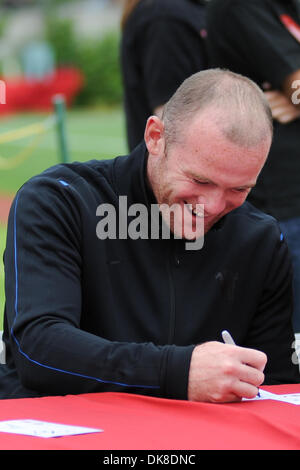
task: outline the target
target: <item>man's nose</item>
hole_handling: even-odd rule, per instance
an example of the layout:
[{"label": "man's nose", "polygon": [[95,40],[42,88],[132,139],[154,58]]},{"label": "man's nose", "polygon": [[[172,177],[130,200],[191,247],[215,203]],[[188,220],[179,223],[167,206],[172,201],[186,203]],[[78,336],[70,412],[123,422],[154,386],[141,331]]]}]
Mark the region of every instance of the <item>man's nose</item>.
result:
[{"label": "man's nose", "polygon": [[204,211],[205,215],[215,215],[219,214],[223,212],[226,206],[226,199],[224,194],[223,191],[217,190],[215,190],[204,196],[203,195],[198,198],[198,203],[204,205]]}]

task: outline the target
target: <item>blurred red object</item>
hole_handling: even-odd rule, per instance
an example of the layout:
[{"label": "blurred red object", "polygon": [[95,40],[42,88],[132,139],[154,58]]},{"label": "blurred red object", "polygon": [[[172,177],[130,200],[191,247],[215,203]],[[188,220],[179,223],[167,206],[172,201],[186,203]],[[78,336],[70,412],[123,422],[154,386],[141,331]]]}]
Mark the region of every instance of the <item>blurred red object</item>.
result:
[{"label": "blurred red object", "polygon": [[0,106],[0,115],[5,114],[24,111],[51,111],[53,107],[52,99],[55,94],[62,94],[65,98],[66,106],[70,106],[82,87],[84,82],[83,75],[78,69],[70,67],[56,69],[54,73],[44,77],[43,80],[27,79],[23,77],[10,79],[1,79],[5,84],[5,104],[1,99]]}]

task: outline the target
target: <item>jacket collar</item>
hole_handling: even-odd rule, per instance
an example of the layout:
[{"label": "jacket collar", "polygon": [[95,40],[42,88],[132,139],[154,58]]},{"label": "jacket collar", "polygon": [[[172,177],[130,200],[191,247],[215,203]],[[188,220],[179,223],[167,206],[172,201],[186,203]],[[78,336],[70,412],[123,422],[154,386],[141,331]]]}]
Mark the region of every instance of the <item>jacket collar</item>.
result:
[{"label": "jacket collar", "polygon": [[113,180],[114,179],[116,191],[118,196],[127,196],[128,200],[128,204],[141,203],[150,207],[151,204],[156,202],[153,192],[148,186],[147,181],[147,170],[148,152],[145,143],[141,142],[128,156],[117,157],[115,160]]}]

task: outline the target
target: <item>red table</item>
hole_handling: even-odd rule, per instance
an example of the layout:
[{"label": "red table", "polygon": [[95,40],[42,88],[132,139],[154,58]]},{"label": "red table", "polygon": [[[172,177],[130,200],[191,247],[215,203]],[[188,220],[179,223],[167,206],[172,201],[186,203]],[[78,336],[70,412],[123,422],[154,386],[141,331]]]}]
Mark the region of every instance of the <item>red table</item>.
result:
[{"label": "red table", "polygon": [[[126,449],[135,450],[186,450],[237,449],[292,450],[300,449],[300,406],[270,400],[223,404],[195,403],[184,401],[161,399],[118,393],[90,394],[0,401],[0,420],[19,419],[33,419],[98,428],[102,428],[105,432],[73,436],[52,438],[43,438],[4,433],[0,433],[0,449],[4,450],[85,450],[122,450]],[[274,393],[300,393],[300,385],[269,386],[263,388]]]}]

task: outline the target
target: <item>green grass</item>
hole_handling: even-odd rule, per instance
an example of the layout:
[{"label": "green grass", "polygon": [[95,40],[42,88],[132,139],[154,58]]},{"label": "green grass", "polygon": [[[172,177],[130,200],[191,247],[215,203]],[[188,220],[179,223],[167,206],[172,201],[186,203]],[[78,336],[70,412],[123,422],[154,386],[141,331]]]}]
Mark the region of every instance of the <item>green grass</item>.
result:
[{"label": "green grass", "polygon": [[[86,161],[92,159],[107,159],[127,153],[124,118],[122,109],[96,109],[89,109],[68,111],[66,117],[67,142],[71,161]],[[13,196],[22,184],[31,177],[51,166],[61,162],[61,159],[56,131],[52,128],[48,130],[33,150],[28,158],[14,168],[8,169],[0,169],[0,193],[9,194]],[[44,121],[49,115],[41,113],[32,113],[13,116],[0,119],[0,138],[2,133],[38,122]],[[32,137],[0,145],[0,159],[6,159],[12,163],[16,156],[33,142]],[[2,330],[4,299],[4,285],[3,254],[6,236],[6,227],[1,224],[0,229],[0,328]]]},{"label": "green grass", "polygon": [[[108,110],[94,109],[92,110],[83,110],[69,111],[66,115],[67,142],[71,161],[86,161],[94,158],[107,159],[127,152],[125,133],[124,117],[121,109],[114,109]],[[45,169],[60,162],[61,158],[56,130],[52,128],[44,134],[28,158],[15,168],[7,169],[0,169],[0,192],[14,194],[25,181],[32,176],[39,173]],[[44,121],[50,115],[42,114],[24,114],[0,120],[0,137],[3,132],[14,129],[18,129],[33,123]],[[16,155],[17,155],[33,143],[35,138],[30,137],[5,144],[0,144],[0,158],[13,162]]]}]

